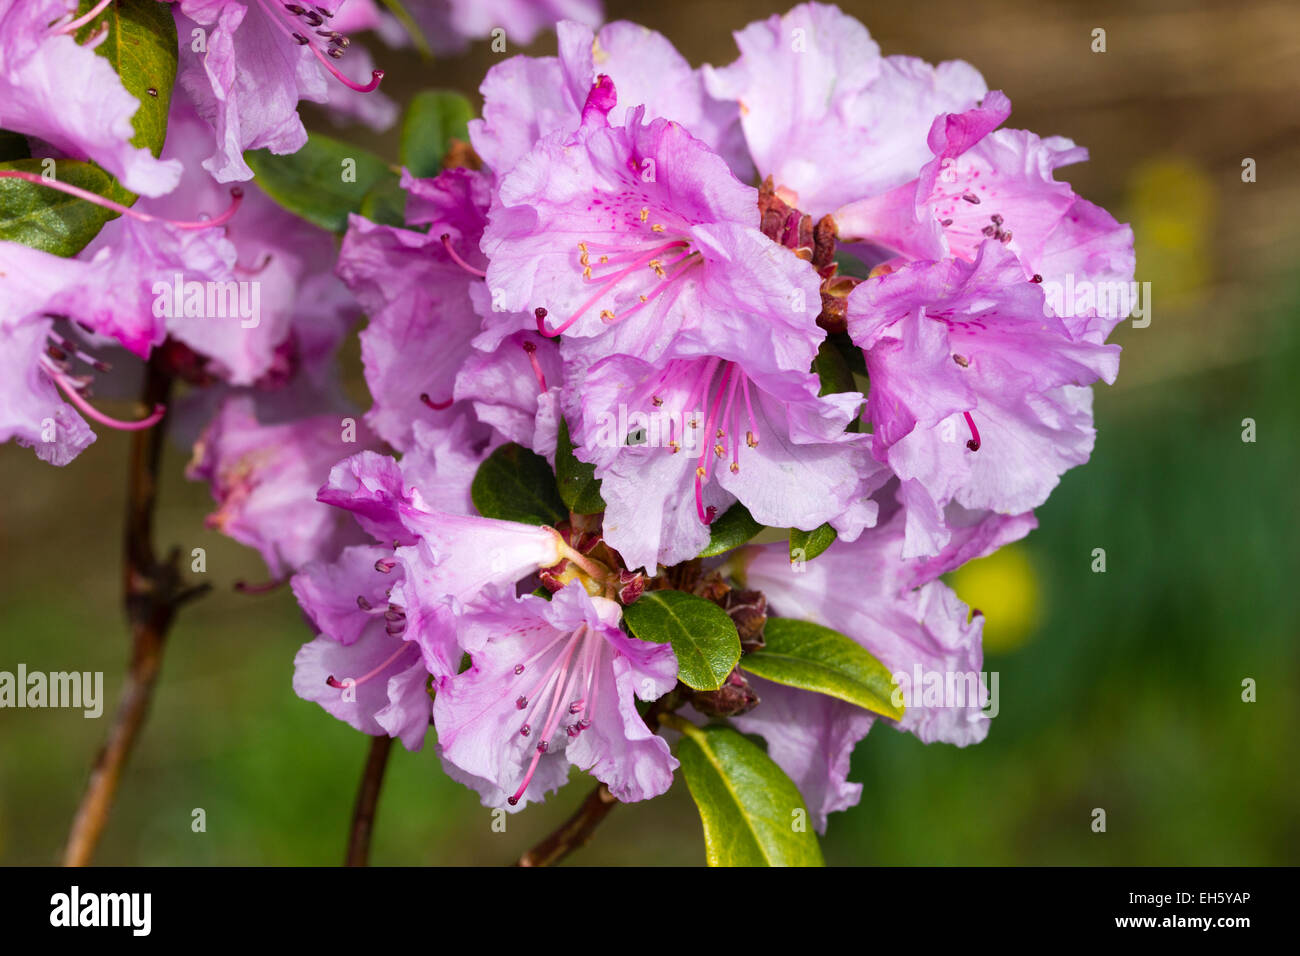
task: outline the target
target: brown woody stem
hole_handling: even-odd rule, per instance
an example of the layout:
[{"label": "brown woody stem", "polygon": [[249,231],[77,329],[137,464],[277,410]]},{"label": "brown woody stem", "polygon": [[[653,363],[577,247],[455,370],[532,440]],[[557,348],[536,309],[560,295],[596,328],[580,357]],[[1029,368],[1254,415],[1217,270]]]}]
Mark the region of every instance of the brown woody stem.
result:
[{"label": "brown woody stem", "polygon": [[558,828],[519,859],[516,865],[522,867],[539,867],[553,865],[588,842],[597,827],[617,802],[603,782],[595,788],[575,813]]},{"label": "brown woody stem", "polygon": [[[120,702],[109,729],[107,740],[98,755],[70,832],[63,859],[65,866],[87,866],[92,860],[109,815],[124,767],[147,717],[161,664],[166,639],[178,607],[207,591],[208,585],[185,587],[179,569],[179,549],[173,549],[165,562],[158,562],[153,545],[153,524],[159,471],[167,418],[153,427],[133,433],[128,475],[127,508],[124,537],[124,606],[132,638],[131,659]],[[141,402],[146,411],[169,402],[173,378],[156,360],[148,362]]]},{"label": "brown woody stem", "polygon": [[372,738],[354,809],[345,864],[347,866],[359,867],[368,865],[370,845],[378,802],[393,740],[390,736],[383,735]]}]

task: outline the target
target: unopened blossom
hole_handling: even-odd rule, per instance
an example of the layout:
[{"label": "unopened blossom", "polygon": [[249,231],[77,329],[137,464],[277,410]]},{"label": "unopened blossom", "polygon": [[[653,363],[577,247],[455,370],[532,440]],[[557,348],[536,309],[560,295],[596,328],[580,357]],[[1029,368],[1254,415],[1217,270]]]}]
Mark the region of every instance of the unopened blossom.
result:
[{"label": "unopened blossom", "polygon": [[581,586],[570,585],[557,592],[550,601],[531,595],[502,597],[465,610],[459,621],[460,640],[471,657],[471,668],[443,682],[433,706],[441,756],[450,774],[478,790],[485,806],[521,808],[564,784],[573,765],[606,784],[615,798],[627,802],[655,797],[669,789],[677,763],[664,739],[648,727],[635,706],[635,699],[653,700],[668,692],[676,683],[677,663],[670,645],[644,642],[628,636],[619,627],[620,609],[615,602],[589,595]]},{"label": "unopened blossom", "polygon": [[291,580],[294,594],[318,636],[303,646],[295,658],[294,691],[302,698],[316,702],[328,712],[366,734],[398,737],[409,750],[419,750],[428,731],[432,707],[429,687],[432,676],[452,673],[459,658],[450,644],[430,652],[407,637],[404,611],[390,600],[392,577],[376,570],[375,563],[386,553],[383,547],[360,545],[344,549],[335,562],[311,562]]},{"label": "unopened blossom", "polygon": [[0,0],[0,128],[35,138],[53,150],[52,156],[94,161],[117,177],[128,190],[141,195],[158,196],[174,189],[182,172],[179,162],[156,159],[147,148],[131,145],[135,133],[132,120],[141,103],[127,91],[108,59],[95,53],[94,47],[105,38],[106,25],[95,29],[85,44],[78,44],[73,36],[84,26],[94,23],[107,4],[100,3],[78,18],[76,0]]}]

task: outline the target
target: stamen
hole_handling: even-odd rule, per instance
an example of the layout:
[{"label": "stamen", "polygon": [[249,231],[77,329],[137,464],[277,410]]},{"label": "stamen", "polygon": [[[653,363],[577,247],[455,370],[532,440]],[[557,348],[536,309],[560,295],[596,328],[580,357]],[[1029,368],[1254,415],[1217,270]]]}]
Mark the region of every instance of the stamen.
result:
[{"label": "stamen", "polygon": [[536,356],[537,349],[535,343],[528,341],[526,341],[521,344],[530,362],[539,385],[539,391],[542,395],[547,392],[547,385],[544,373]]},{"label": "stamen", "polygon": [[965,444],[972,451],[978,451],[981,446],[980,435],[969,411],[963,413],[963,414],[973,437]]},{"label": "stamen", "polygon": [[285,3],[278,9],[274,0],[261,0],[263,8],[270,19],[280,31],[301,45],[306,45],[322,65],[338,80],[351,89],[358,92],[371,92],[378,88],[384,76],[384,70],[373,70],[370,83],[364,85],[357,83],[341,72],[331,61],[343,56],[343,50],[333,46],[322,52],[318,45],[289,26],[283,11],[303,21],[310,28],[320,27],[324,21],[322,17],[332,16],[326,11],[319,8],[315,11],[308,10],[300,5]]},{"label": "stamen", "polygon": [[52,31],[57,35],[74,33],[83,26],[95,19],[113,0],[101,0],[98,4],[80,18],[71,21]]},{"label": "stamen", "polygon": [[450,233],[443,233],[440,238],[442,243],[452,260],[464,270],[478,277],[485,277],[486,273],[472,266],[460,256],[450,242]]},{"label": "stamen", "polygon": [[450,407],[454,402],[454,397],[443,402],[434,402],[427,393],[421,393],[419,397],[421,402],[433,410],[444,410]]},{"label": "stamen", "polygon": [[[684,240],[676,240],[643,252],[624,268],[608,276],[601,276],[593,280],[604,283],[598,291],[575,310],[573,314],[554,330],[547,330],[544,323],[545,313],[537,316],[539,332],[547,337],[554,337],[561,334],[575,323],[604,296],[611,291],[625,278],[669,249],[687,247],[688,243]],[[639,305],[629,311],[634,311]]]},{"label": "stamen", "polygon": [[163,417],[167,408],[159,403],[146,418],[133,422],[124,421],[107,416],[90,405],[73,384],[64,376],[47,368],[42,368],[52,380],[61,388],[68,399],[85,415],[95,421],[112,428],[124,431],[137,431],[147,429],[158,423]]},{"label": "stamen", "polygon": [[[402,646],[372,670],[363,676],[352,681],[350,687],[358,687],[372,679],[384,670],[401,656],[405,652],[412,649],[418,649],[415,645],[408,642],[403,642]],[[334,676],[330,675],[326,682],[328,686],[338,689],[345,689],[349,684],[337,681]]]},{"label": "stamen", "polygon": [[47,180],[38,174],[17,170],[0,170],[0,178],[16,178],[60,191],[146,223],[161,222],[181,230],[203,229],[226,225],[242,204],[243,190],[239,187],[231,187],[232,203],[224,212],[212,219],[200,221],[185,221],[171,220],[138,211],[81,188],[55,180]]}]

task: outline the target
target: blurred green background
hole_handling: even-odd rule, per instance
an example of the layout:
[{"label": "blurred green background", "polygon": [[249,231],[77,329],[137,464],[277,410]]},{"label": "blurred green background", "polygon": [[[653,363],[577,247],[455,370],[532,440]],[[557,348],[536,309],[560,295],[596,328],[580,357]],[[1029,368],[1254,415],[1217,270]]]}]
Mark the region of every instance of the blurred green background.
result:
[{"label": "blurred green background", "polygon": [[[1293,864],[1300,860],[1300,653],[1298,649],[1300,521],[1295,442],[1300,432],[1300,269],[1300,107],[1300,9],[1283,2],[991,2],[941,2],[842,5],[865,22],[886,52],[970,60],[1013,99],[1012,125],[1071,137],[1092,149],[1091,163],[1061,171],[1085,195],[1135,225],[1139,279],[1153,283],[1152,325],[1115,334],[1124,351],[1118,385],[1097,390],[1098,445],[1091,464],[1067,474],[1025,543],[957,573],[953,586],[988,615],[986,669],[1000,671],[1001,711],[985,744],[965,749],[929,746],[879,725],[856,750],[851,778],[865,784],[860,806],[834,817],[822,845],[831,864]],[[266,575],[256,555],[204,528],[208,491],[181,478],[187,451],[174,445],[165,456],[158,544],[206,548],[213,594],[184,610],[173,632],[152,717],[127,772],[97,860],[106,864],[333,864],[341,861],[354,793],[369,741],[291,693],[292,655],[310,636],[289,593],[241,597],[230,584]],[[54,863],[116,699],[128,647],[120,607],[120,542],[128,437],[101,430],[100,440],[68,468],[55,471],[11,444],[0,449],[0,670],[104,670],[106,717],[90,721],[71,711],[0,710],[0,863]],[[506,864],[566,817],[589,790],[581,779],[496,834],[473,793],[446,779],[430,749],[412,755],[396,747],[381,802],[372,858],[378,864]],[[573,864],[698,864],[704,860],[698,818],[680,779],[665,799],[617,808]],[[608,19],[631,18],[665,32],[694,63],[732,60],[731,30],[785,7],[753,0],[607,3]],[[472,90],[496,56],[482,43],[463,58],[427,64],[410,54],[378,53],[388,93],[402,100],[424,86]],[[394,159],[396,136],[343,131]],[[1094,27],[1107,29],[1107,53],[1089,51]],[[1241,182],[1242,158],[1257,160],[1258,182]],[[206,810],[207,832],[190,831],[192,809]],[[1095,807],[1107,810],[1107,833],[1090,830]],[[1106,573],[1091,572],[1093,548],[1106,549]],[[1257,702],[1241,701],[1243,679],[1257,681]],[[1257,441],[1242,442],[1244,418],[1257,422]]]}]

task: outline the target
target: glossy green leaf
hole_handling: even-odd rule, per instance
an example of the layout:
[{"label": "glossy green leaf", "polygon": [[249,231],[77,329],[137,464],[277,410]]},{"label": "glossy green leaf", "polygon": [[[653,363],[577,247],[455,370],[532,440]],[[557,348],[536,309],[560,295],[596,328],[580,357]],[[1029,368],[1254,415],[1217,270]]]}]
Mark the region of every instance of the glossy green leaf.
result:
[{"label": "glossy green leaf", "polygon": [[637,638],[657,643],[671,643],[679,666],[678,680],[696,690],[708,691],[720,688],[739,660],[741,649],[736,626],[727,613],[713,602],[686,592],[671,590],[646,591],[637,601],[624,609],[624,619],[630,632]]},{"label": "glossy green leaf", "polygon": [[784,618],[769,617],[764,630],[764,647],[745,656],[740,667],[743,671],[776,683],[828,695],[893,719],[901,718],[904,712],[903,705],[894,703],[895,686],[888,669],[859,644],[843,634],[815,623]]},{"label": "glossy green leaf", "polygon": [[825,396],[829,394],[856,391],[856,387],[852,372],[844,355],[834,342],[827,338],[822,341],[812,364],[812,371],[818,375],[821,384],[819,395]]},{"label": "glossy green leaf", "polygon": [[673,716],[665,722],[684,733],[676,751],[689,790],[699,810],[703,826],[707,861],[710,866],[822,866],[824,861],[805,804],[795,784],[759,746],[725,725],[700,728]]},{"label": "glossy green leaf", "polygon": [[[829,333],[825,341],[835,347],[853,375],[864,377],[868,376],[865,360],[865,356],[861,348],[854,344],[847,332]],[[863,390],[860,385],[855,384],[856,390]]]},{"label": "glossy green leaf", "polygon": [[320,134],[311,133],[305,147],[292,154],[276,156],[265,150],[249,151],[244,158],[256,175],[256,183],[281,206],[312,223],[333,232],[346,230],[348,214],[360,211],[368,193],[384,180],[398,180],[397,173],[380,157],[364,149]]},{"label": "glossy green leaf", "polygon": [[415,177],[435,177],[441,170],[453,138],[468,140],[467,124],[474,116],[474,108],[464,96],[457,92],[444,90],[427,90],[419,93],[413,98],[404,118],[401,137],[400,161]]},{"label": "glossy green leaf", "polygon": [[405,227],[405,208],[407,193],[401,188],[399,179],[394,178],[384,178],[368,191],[362,201],[359,213],[367,219],[380,224],[401,227]]},{"label": "glossy green leaf", "polygon": [[710,557],[722,554],[745,543],[763,530],[764,526],[755,520],[742,503],[736,502],[710,525],[710,541],[700,553],[699,557]]},{"label": "glossy green leaf", "polygon": [[[174,87],[178,60],[178,38],[171,7],[153,0],[117,0],[76,33],[77,42],[84,43],[94,33],[107,24],[107,34],[94,51],[108,60],[118,74],[126,90],[139,100],[140,105],[132,120],[135,133],[132,144],[149,149],[156,157],[160,154],[166,137],[171,93]],[[96,0],[79,0],[78,15],[88,13],[95,5]]]},{"label": "glossy green leaf", "polygon": [[824,552],[837,539],[837,531],[828,522],[811,531],[807,532],[792,528],[789,537],[789,555],[792,563],[812,560]]},{"label": "glossy green leaf", "polygon": [[[60,256],[73,256],[96,236],[103,224],[119,215],[93,203],[44,186],[13,178],[0,178],[0,240],[13,241]],[[53,166],[55,174],[61,182],[87,190],[125,204],[132,198],[113,177],[96,165],[80,161],[60,159]],[[0,163],[0,169],[15,170],[41,175],[44,171],[43,160],[32,158]]]},{"label": "glossy green leaf", "polygon": [[476,508],[483,516],[537,525],[553,525],[567,518],[568,513],[560,497],[549,465],[544,458],[518,444],[510,443],[497,448],[479,467],[471,486],[471,497]]},{"label": "glossy green leaf", "polygon": [[571,511],[578,514],[595,514],[605,511],[605,504],[600,492],[600,481],[594,477],[594,465],[580,461],[575,457],[566,420],[560,419],[556,453],[556,475],[561,498]]}]

